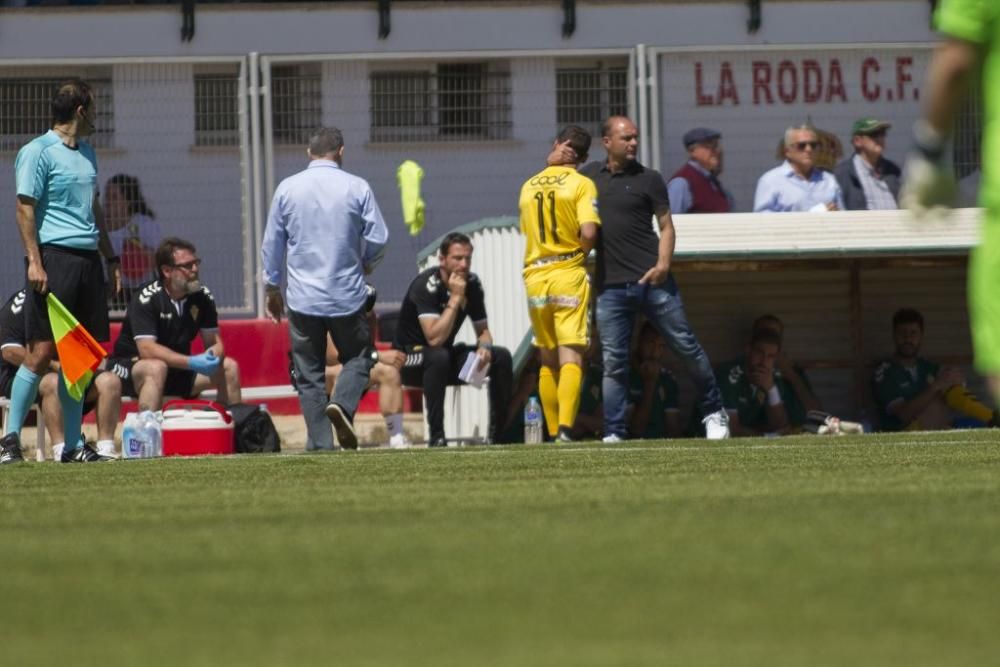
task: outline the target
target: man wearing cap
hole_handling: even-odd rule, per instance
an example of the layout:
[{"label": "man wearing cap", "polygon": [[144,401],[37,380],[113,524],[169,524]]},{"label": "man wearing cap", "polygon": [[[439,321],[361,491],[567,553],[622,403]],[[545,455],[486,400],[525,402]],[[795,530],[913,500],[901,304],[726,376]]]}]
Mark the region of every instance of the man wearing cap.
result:
[{"label": "man wearing cap", "polygon": [[846,210],[897,210],[901,170],[897,165],[884,157],[887,131],[892,125],[888,122],[872,118],[860,118],[852,125],[852,142],[855,154],[835,166],[834,173],[842,191]]},{"label": "man wearing cap", "polygon": [[694,128],[683,135],[683,143],[689,155],[689,161],[674,173],[667,185],[671,209],[673,213],[725,213],[732,209],[733,202],[730,194],[726,192],[717,178],[722,169],[722,149],[720,143],[721,135],[718,131],[707,128]]}]

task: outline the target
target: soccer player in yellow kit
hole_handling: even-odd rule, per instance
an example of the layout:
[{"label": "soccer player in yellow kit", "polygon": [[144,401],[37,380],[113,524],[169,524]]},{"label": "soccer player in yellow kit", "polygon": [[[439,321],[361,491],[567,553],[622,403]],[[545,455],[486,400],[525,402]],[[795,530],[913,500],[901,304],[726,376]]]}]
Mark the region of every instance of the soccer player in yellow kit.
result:
[{"label": "soccer player in yellow kit", "polygon": [[523,274],[527,292],[529,313],[534,335],[534,345],[539,348],[542,365],[539,376],[539,394],[550,437],[563,441],[571,441],[570,431],[579,408],[583,356],[590,339],[589,303],[590,285],[585,266],[586,257],[596,242],[600,221],[597,210],[597,189],[591,180],[577,173],[576,168],[586,160],[592,137],[581,127],[570,125],[559,133],[555,144],[567,144],[575,153],[575,161],[550,166],[526,181],[522,187],[519,202],[521,232],[527,238]]}]

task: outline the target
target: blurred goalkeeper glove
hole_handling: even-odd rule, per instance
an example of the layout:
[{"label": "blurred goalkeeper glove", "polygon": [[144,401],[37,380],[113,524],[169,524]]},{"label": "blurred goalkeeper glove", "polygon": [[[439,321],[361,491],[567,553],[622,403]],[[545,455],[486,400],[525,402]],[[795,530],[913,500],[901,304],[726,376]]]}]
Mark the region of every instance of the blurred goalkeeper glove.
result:
[{"label": "blurred goalkeeper glove", "polygon": [[917,219],[924,219],[936,210],[940,212],[954,205],[957,194],[957,186],[952,171],[945,162],[945,138],[925,121],[921,120],[914,125],[915,147],[906,160],[903,172],[903,184],[900,200],[901,206],[910,210]]},{"label": "blurred goalkeeper glove", "polygon": [[215,356],[211,349],[201,354],[195,355],[189,357],[189,368],[197,373],[207,376],[211,376],[217,369],[222,360]]}]

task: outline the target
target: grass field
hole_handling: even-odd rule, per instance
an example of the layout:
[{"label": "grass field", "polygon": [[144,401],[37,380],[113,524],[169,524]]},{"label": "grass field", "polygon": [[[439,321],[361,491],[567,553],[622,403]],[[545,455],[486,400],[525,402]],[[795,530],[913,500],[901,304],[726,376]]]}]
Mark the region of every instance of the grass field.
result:
[{"label": "grass field", "polygon": [[652,443],[395,451],[185,460],[130,461],[89,466],[27,464],[0,469],[2,576],[0,580],[0,665],[31,665],[964,665],[997,664],[1000,646],[1000,435],[985,431],[854,438]]}]

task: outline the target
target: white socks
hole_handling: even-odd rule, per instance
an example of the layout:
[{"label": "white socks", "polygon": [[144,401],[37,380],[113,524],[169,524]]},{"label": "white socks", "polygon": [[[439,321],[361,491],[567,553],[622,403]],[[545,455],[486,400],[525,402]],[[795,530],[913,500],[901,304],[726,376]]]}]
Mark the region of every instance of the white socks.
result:
[{"label": "white socks", "polygon": [[401,412],[389,415],[385,415],[386,426],[390,436],[398,435],[403,433],[403,416]]}]

